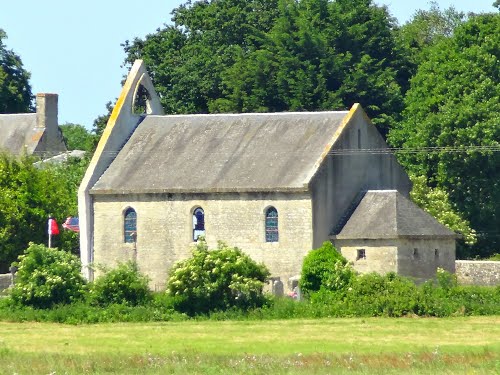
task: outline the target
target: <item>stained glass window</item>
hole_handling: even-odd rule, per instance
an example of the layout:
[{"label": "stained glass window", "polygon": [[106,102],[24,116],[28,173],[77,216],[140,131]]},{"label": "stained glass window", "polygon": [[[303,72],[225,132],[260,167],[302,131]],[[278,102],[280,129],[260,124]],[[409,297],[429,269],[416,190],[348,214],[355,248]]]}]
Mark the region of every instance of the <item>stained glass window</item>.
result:
[{"label": "stained glass window", "polygon": [[194,210],[193,215],[193,241],[197,241],[199,236],[205,236],[205,229],[204,210],[200,207],[199,207]]},{"label": "stained glass window", "polygon": [[279,238],[278,225],[278,213],[275,207],[271,207],[267,209],[265,216],[265,232],[266,242],[278,242]]},{"label": "stained glass window", "polygon": [[137,216],[135,210],[131,208],[129,208],[125,211],[124,218],[124,242],[127,243],[133,243],[136,241],[137,231]]}]

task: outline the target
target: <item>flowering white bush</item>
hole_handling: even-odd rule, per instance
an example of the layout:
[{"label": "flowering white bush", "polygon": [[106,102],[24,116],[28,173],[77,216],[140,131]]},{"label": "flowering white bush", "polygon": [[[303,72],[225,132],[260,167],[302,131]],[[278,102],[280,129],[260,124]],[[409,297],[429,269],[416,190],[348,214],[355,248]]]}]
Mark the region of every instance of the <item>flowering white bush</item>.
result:
[{"label": "flowering white bush", "polygon": [[175,264],[170,273],[167,286],[167,293],[177,298],[178,303],[177,307],[182,311],[190,314],[203,313],[216,310],[224,310],[231,307],[248,308],[262,305],[264,301],[262,290],[269,273],[266,267],[262,264],[258,264],[239,249],[230,247],[222,242],[218,243],[217,249],[210,251],[204,239],[200,238],[190,258]]},{"label": "flowering white bush", "polygon": [[19,257],[18,270],[16,275],[15,284],[11,292],[11,296],[14,301],[23,305],[32,306],[38,308],[48,308],[55,304],[65,303],[69,303],[82,297],[85,285],[85,281],[80,272],[81,268],[80,260],[75,256],[69,253],[53,248],[47,248],[46,246],[30,243],[24,254]]}]

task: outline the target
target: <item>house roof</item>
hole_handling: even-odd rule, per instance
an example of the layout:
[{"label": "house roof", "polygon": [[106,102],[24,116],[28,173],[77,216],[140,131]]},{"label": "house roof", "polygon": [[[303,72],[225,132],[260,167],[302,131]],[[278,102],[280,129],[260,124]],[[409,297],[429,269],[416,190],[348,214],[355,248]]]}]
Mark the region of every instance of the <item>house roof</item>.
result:
[{"label": "house roof", "polygon": [[30,114],[4,114],[0,115],[0,150],[7,151],[16,155],[20,155],[24,152],[31,154],[37,146],[44,132],[44,128],[37,128],[37,118],[35,113]]},{"label": "house roof", "polygon": [[193,115],[147,116],[139,125],[108,168],[90,191],[94,194],[185,192],[307,191],[308,184],[349,117],[347,111],[333,112]]},{"label": "house roof", "polygon": [[352,212],[349,218],[341,228],[338,227],[332,238],[339,239],[372,239],[406,237],[456,237],[456,234],[441,224],[432,216],[417,206],[407,198],[395,190],[369,190],[362,198]]},{"label": "house roof", "polygon": [[38,167],[49,164],[54,164],[56,165],[61,164],[65,162],[70,158],[74,158],[81,159],[85,156],[86,152],[87,151],[81,150],[73,150],[69,151],[66,151],[49,158],[35,162],[34,165]]}]

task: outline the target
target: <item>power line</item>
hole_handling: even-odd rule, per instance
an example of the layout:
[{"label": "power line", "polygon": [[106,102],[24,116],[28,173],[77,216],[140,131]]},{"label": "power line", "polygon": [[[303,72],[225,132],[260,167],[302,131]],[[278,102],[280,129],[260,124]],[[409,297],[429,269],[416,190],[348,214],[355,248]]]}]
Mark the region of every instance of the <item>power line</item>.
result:
[{"label": "power line", "polygon": [[[408,148],[378,148],[356,149],[341,149],[331,150],[327,155],[338,155],[361,154],[405,154],[428,153],[452,153],[475,152],[500,152],[500,145],[495,145],[491,146],[482,146],[442,147],[430,147]],[[117,155],[120,151],[105,151],[102,153],[109,155]]]},{"label": "power line", "polygon": [[429,147],[407,148],[400,147],[398,148],[383,148],[351,149],[340,149],[332,150],[327,154],[332,155],[368,154],[402,154],[433,153],[454,153],[475,152],[479,152],[483,153],[488,152],[500,152],[500,145],[492,145],[490,146],[459,146],[437,147]]},{"label": "power line", "polygon": [[[476,152],[483,153],[500,152],[500,145],[493,145],[477,146],[471,145],[469,146],[455,146],[433,147],[422,147],[406,148],[402,147],[392,148],[388,147],[384,148],[367,148],[345,149],[339,149],[331,150],[327,155],[341,155],[364,154],[403,154],[434,153],[432,154],[441,153],[453,153]],[[47,151],[36,151],[32,154],[39,155],[52,156],[61,154],[61,152]],[[103,151],[103,154],[110,156],[116,156],[121,150],[115,151]]]}]

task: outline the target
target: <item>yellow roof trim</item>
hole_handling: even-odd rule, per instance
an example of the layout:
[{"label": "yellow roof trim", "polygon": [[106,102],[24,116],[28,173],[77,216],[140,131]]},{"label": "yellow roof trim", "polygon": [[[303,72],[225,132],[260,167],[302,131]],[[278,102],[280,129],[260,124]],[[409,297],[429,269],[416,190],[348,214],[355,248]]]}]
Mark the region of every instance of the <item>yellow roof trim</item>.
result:
[{"label": "yellow roof trim", "polygon": [[304,182],[304,185],[308,185],[316,174],[322,164],[328,155],[336,141],[350,122],[356,112],[360,110],[364,113],[363,109],[359,103],[355,103],[351,108],[347,114],[342,120],[340,125],[330,140],[326,145],[322,153],[319,158],[315,163],[310,174],[309,174]]}]

